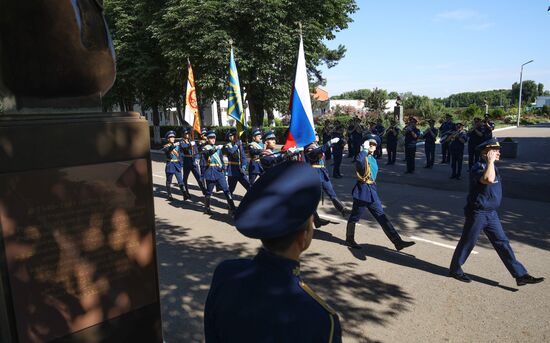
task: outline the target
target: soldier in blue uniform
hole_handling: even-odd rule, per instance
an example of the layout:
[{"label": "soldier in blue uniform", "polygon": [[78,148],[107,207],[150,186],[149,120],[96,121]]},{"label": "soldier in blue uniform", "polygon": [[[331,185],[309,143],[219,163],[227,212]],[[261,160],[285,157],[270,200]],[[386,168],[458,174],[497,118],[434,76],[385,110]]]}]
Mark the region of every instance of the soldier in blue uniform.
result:
[{"label": "soldier in blue uniform", "polygon": [[439,129],[441,140],[442,159],[440,163],[449,163],[450,161],[449,145],[449,141],[445,139],[449,133],[455,130],[455,125],[452,121],[452,116],[448,114],[445,120],[441,125]]},{"label": "soldier in blue uniform", "polygon": [[308,164],[297,162],[286,162],[268,170],[253,185],[240,204],[235,216],[235,226],[240,233],[247,237],[261,240],[262,247],[253,259],[239,259],[223,261],[215,270],[205,306],[204,323],[206,343],[231,342],[277,342],[294,343],[341,342],[341,327],[337,313],[306,284],[300,274],[300,255],[311,245],[313,234],[312,216],[320,199],[321,189],[318,176]]},{"label": "soldier in blue uniform", "polygon": [[502,186],[500,174],[495,164],[500,158],[500,146],[497,140],[493,138],[480,144],[477,148],[481,153],[481,161],[475,164],[470,172],[469,192],[467,198],[467,203],[464,209],[465,221],[462,234],[452,258],[448,275],[462,282],[471,282],[470,278],[463,272],[462,266],[475,246],[480,233],[483,230],[509,272],[516,280],[518,286],[542,282],[544,278],[530,276],[526,269],[516,258],[500,222],[497,211],[500,206],[502,198]]},{"label": "soldier in blue uniform", "polygon": [[387,150],[388,158],[387,165],[391,165],[395,164],[396,156],[397,151],[398,137],[400,130],[396,123],[395,119],[391,119],[391,124],[386,133],[386,138]]},{"label": "soldier in blue uniform", "polygon": [[237,130],[234,128],[227,130],[226,137],[228,141],[224,148],[224,152],[228,159],[227,165],[228,163],[227,171],[229,188],[232,195],[238,182],[248,191],[251,185],[247,174],[245,168],[247,165],[247,161],[242,142],[237,136]]},{"label": "soldier in blue uniform", "polygon": [[485,115],[483,122],[483,138],[487,140],[493,137],[493,131],[495,128],[495,123],[492,121],[490,119],[488,115]]},{"label": "soldier in blue uniform", "polygon": [[181,151],[180,142],[176,142],[175,139],[176,135],[175,131],[168,131],[165,136],[168,143],[163,146],[162,151],[165,153],[166,159],[165,173],[166,177],[166,187],[167,195],[169,200],[173,200],[171,189],[171,184],[174,176],[175,176],[179,187],[185,199],[185,192],[183,183],[182,172],[182,168],[180,160]]},{"label": "soldier in blue uniform", "polygon": [[425,141],[425,146],[426,164],[425,168],[433,168],[435,156],[436,139],[438,135],[438,129],[434,127],[435,121],[432,119],[428,119],[429,127],[422,135]]},{"label": "soldier in blue uniform", "polygon": [[384,232],[398,251],[415,244],[415,242],[403,241],[398,233],[384,213],[381,202],[377,193],[376,180],[378,172],[378,165],[376,160],[373,155],[376,149],[377,143],[373,136],[363,143],[363,149],[359,155],[356,164],[356,168],[357,182],[352,191],[353,201],[353,205],[351,214],[348,220],[346,231],[346,245],[354,249],[361,249],[361,246],[357,244],[354,238],[356,224],[360,219],[366,207],[382,228]]},{"label": "soldier in blue uniform", "polygon": [[332,145],[333,155],[333,178],[342,178],[341,170],[341,166],[344,148],[344,139],[343,132],[344,128],[339,124],[333,131],[332,138],[339,138],[340,140],[336,143]]},{"label": "soldier in blue uniform", "polygon": [[468,133],[468,169],[470,170],[474,164],[478,162],[480,158],[479,152],[475,149],[478,145],[490,138],[484,139],[483,128],[482,126],[483,124],[480,118],[474,118],[473,127]]},{"label": "soldier in blue uniform", "polygon": [[204,174],[204,178],[206,182],[205,208],[204,213],[210,215],[212,214],[210,207],[211,196],[215,186],[221,188],[227,200],[230,215],[234,214],[235,207],[232,196],[227,183],[226,180],[223,167],[223,163],[221,155],[222,145],[215,145],[216,141],[216,134],[213,130],[207,132],[206,136],[207,138],[207,143],[201,151],[206,161],[206,168]]},{"label": "soldier in blue uniform", "polygon": [[[325,144],[318,146],[319,138],[317,132],[315,136],[316,140],[305,148],[305,153],[306,161],[317,171],[319,180],[320,179],[323,191],[327,194],[332,202],[335,209],[340,212],[344,219],[349,214],[349,210],[345,208],[344,204],[339,200],[334,190],[327,170],[325,166],[325,151],[330,150],[331,145],[339,142],[340,138],[333,138]],[[314,223],[316,227],[318,227],[329,224],[325,221],[318,216],[316,211],[315,213]]]},{"label": "soldier in blue uniform", "polygon": [[[324,127],[323,126],[322,137],[323,144],[325,144],[330,141],[333,137],[331,137],[331,125],[327,123],[326,123]],[[332,147],[328,149],[327,150],[325,154],[325,160],[328,161],[332,159]]]},{"label": "soldier in blue uniform", "polygon": [[[379,137],[380,142],[381,142],[386,130],[384,126],[382,124],[382,120],[378,118],[377,123],[373,128],[371,133]],[[381,158],[383,154],[382,149],[382,144],[378,144],[380,145],[377,145],[377,150],[376,150],[374,155],[376,159],[380,159]]]},{"label": "soldier in blue uniform", "polygon": [[259,176],[263,173],[263,169],[260,162],[260,157],[264,149],[264,145],[262,142],[262,133],[260,129],[257,128],[252,131],[252,141],[249,145],[249,149],[250,159],[249,166],[248,170],[250,183],[253,184],[258,176]]},{"label": "soldier in blue uniform", "polygon": [[207,139],[206,135],[208,131],[205,127],[201,129],[201,134],[200,139],[198,143],[198,152],[199,152],[196,156],[196,162],[199,166],[199,168],[201,176],[201,180],[203,181],[203,186],[204,184],[204,172],[206,168],[206,160],[203,154],[202,155],[202,150],[207,143]]},{"label": "soldier in blue uniform", "polygon": [[363,134],[361,126],[358,118],[355,118],[353,128],[351,132],[352,150],[353,161],[355,161],[360,150],[362,142],[362,136]]},{"label": "soldier in blue uniform", "polygon": [[298,155],[303,149],[290,148],[290,149],[284,152],[276,149],[276,137],[273,131],[267,131],[263,137],[265,144],[265,148],[261,154],[260,161],[263,170],[269,169]]},{"label": "soldier in blue uniform", "polygon": [[197,182],[198,185],[204,195],[206,194],[206,190],[203,182],[200,175],[199,166],[197,162],[197,156],[199,152],[197,148],[197,142],[190,140],[190,128],[185,127],[182,132],[183,138],[180,144],[180,149],[182,153],[180,157],[182,158],[183,174],[183,180],[185,192],[184,193],[184,200],[191,199],[188,186],[188,178],[190,173],[192,173]]},{"label": "soldier in blue uniform", "polygon": [[455,126],[456,130],[449,138],[449,147],[451,158],[451,164],[452,174],[450,178],[452,179],[461,180],[462,163],[463,165],[464,145],[468,139],[467,135],[463,128],[463,124],[458,122]]},{"label": "soldier in blue uniform", "polygon": [[416,146],[418,138],[421,134],[420,130],[416,127],[417,121],[415,117],[410,117],[407,126],[404,130],[405,136],[405,151],[406,165],[407,165],[405,173],[414,173],[415,169],[415,162]]}]

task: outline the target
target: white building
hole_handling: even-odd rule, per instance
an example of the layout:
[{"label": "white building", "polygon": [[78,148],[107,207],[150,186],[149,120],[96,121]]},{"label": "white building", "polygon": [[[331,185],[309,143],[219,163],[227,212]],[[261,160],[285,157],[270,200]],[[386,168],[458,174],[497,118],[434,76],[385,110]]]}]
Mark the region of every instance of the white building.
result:
[{"label": "white building", "polygon": [[550,106],[550,96],[537,96],[535,102],[535,108],[541,108],[545,105],[546,105]]},{"label": "white building", "polygon": [[[351,107],[360,112],[364,112],[368,109],[365,108],[365,100],[330,100],[330,110],[333,111],[337,106],[344,107]],[[392,113],[394,110],[394,108],[397,104],[397,99],[390,99],[386,101],[384,113]]]}]

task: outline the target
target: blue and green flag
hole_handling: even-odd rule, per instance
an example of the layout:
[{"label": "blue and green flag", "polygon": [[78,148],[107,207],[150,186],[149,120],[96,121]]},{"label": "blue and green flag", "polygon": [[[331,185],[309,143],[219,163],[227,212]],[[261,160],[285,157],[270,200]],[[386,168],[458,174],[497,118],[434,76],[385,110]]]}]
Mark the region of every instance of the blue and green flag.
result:
[{"label": "blue and green flag", "polygon": [[240,137],[246,125],[246,119],[244,110],[243,105],[241,92],[239,79],[236,65],[234,57],[233,48],[231,48],[230,63],[229,89],[228,100],[228,115],[236,120],[237,125],[237,133],[238,137]]}]

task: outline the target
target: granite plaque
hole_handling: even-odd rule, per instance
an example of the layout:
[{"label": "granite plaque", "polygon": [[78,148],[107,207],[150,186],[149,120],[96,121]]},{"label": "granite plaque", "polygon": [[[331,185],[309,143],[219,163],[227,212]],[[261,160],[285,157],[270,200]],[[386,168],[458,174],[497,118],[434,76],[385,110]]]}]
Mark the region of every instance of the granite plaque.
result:
[{"label": "granite plaque", "polygon": [[0,174],[0,230],[3,240],[6,266],[17,335],[19,343],[47,343],[158,302],[158,294],[154,240],[154,218],[150,182],[149,162],[146,158],[128,161]]}]

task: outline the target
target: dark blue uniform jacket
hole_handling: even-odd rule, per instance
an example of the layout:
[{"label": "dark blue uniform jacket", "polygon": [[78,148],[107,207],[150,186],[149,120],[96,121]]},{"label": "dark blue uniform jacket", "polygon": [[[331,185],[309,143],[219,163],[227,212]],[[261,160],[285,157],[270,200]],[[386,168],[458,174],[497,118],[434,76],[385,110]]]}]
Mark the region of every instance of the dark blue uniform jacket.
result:
[{"label": "dark blue uniform jacket", "polygon": [[246,166],[247,162],[246,154],[245,153],[240,139],[236,144],[228,143],[224,148],[227,158],[228,158],[227,175],[230,176],[238,177],[244,174],[243,166]]},{"label": "dark blue uniform jacket", "polygon": [[[380,201],[378,196],[375,182],[378,171],[378,167],[376,159],[371,155],[369,156],[367,151],[363,151],[357,156],[356,167],[356,175],[358,180],[352,191],[353,198],[359,200],[366,202],[373,202]],[[370,177],[367,179],[363,179],[366,174],[367,166],[370,170]]]},{"label": "dark blue uniform jacket", "polygon": [[484,184],[479,181],[484,174],[487,166],[485,162],[480,161],[473,166],[470,172],[470,176],[469,193],[467,199],[467,203],[465,210],[469,212],[474,211],[493,211],[499,208],[502,198],[502,188],[500,174],[495,165],[496,176],[495,183],[491,184]]}]

